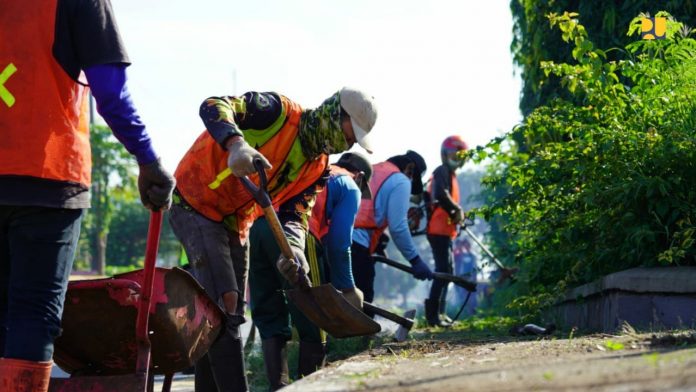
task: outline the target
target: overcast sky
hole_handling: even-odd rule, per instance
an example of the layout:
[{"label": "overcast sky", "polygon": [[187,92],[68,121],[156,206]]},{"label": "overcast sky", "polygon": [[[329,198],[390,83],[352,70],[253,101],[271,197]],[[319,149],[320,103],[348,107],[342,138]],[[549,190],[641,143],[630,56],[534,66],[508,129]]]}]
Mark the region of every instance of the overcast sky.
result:
[{"label": "overcast sky", "polygon": [[129,68],[130,88],[136,105],[167,168],[172,170],[204,127],[198,115],[199,104],[208,96],[241,94],[247,91],[278,91],[307,108],[314,107],[345,85],[356,86],[375,95],[380,115],[373,131],[375,153],[371,157],[374,163],[410,149],[418,150],[427,160],[429,173],[439,162],[439,145],[449,134],[460,134],[472,146],[479,145],[510,130],[521,118],[518,108],[520,81],[514,74],[509,50],[512,23],[508,0],[477,1],[345,0],[249,1],[204,0],[111,0],[132,64]]}]

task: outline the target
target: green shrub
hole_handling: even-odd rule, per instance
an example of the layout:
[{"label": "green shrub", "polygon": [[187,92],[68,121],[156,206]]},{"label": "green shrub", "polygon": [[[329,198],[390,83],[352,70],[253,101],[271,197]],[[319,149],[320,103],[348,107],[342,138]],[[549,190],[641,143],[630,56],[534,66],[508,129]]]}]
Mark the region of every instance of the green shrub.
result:
[{"label": "green shrub", "polygon": [[[669,18],[667,40],[635,41],[621,50],[623,60],[607,62],[605,51],[595,48],[574,13],[548,14],[551,25],[559,27],[564,41],[575,45],[572,52],[575,64],[541,63],[542,72],[558,77],[573,100],[558,99],[536,109],[517,127],[507,135],[472,153],[475,159],[490,158],[493,162],[483,181],[490,196],[487,206],[477,211],[487,218],[504,224],[505,242],[493,245],[520,268],[516,283],[503,290],[515,292],[515,300],[508,305],[517,311],[533,312],[553,302],[566,288],[591,281],[605,274],[637,266],[674,265],[695,265],[696,189],[696,41],[689,37],[690,31],[665,13],[655,15]],[[630,24],[629,35],[640,31],[640,17]],[[514,140],[524,140],[523,150]]]}]

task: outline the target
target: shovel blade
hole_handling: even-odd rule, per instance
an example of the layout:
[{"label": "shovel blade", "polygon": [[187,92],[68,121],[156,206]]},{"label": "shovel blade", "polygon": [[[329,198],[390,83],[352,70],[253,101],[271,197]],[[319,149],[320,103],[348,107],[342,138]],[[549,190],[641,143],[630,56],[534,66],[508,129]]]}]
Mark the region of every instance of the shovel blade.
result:
[{"label": "shovel blade", "polygon": [[380,325],[351,304],[330,284],[325,284],[320,286],[303,289],[293,289],[284,291],[287,296],[303,314],[307,316],[314,324],[336,338],[342,338],[375,334],[381,330]]}]

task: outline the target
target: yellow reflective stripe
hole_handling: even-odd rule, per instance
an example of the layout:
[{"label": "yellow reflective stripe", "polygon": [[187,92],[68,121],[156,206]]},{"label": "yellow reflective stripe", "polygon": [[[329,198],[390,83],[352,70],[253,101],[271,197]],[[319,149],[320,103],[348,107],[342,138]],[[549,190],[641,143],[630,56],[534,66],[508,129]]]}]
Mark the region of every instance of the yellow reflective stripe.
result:
[{"label": "yellow reflective stripe", "polygon": [[257,148],[263,145],[277,133],[285,123],[287,112],[285,105],[282,105],[282,110],[280,116],[267,128],[262,130],[250,129],[241,130],[244,136],[244,138],[250,146]]},{"label": "yellow reflective stripe", "polygon": [[[316,273],[310,273],[310,277],[312,284],[312,286],[316,287],[321,285],[320,276],[319,262],[317,257],[316,248],[316,240],[313,235],[308,233],[307,236],[307,252],[308,260],[310,267],[310,271],[316,271]],[[319,333],[321,342],[324,343],[326,342],[327,335],[325,331],[319,328]]]},{"label": "yellow reflective stripe", "polygon": [[[285,105],[283,105],[281,114],[272,125],[264,130],[259,130],[249,129],[241,130],[247,143],[254,148],[258,148],[264,144],[280,130],[280,128],[284,125],[286,116],[286,110]],[[218,174],[213,182],[208,185],[210,189],[216,189],[220,186],[222,182],[232,174],[230,169],[228,168]],[[241,99],[236,99],[231,102],[233,106],[235,113],[239,113],[246,112],[246,102]],[[294,179],[298,173],[296,169],[292,178]],[[301,147],[299,144],[299,139],[296,142],[300,148],[301,153]],[[293,149],[296,147],[293,144]]]},{"label": "yellow reflective stripe", "polygon": [[211,189],[217,189],[225,179],[232,175],[232,172],[230,168],[227,168],[217,175],[215,180],[207,186]]},{"label": "yellow reflective stripe", "polygon": [[16,66],[12,63],[8,64],[0,75],[0,99],[2,99],[8,107],[12,107],[16,101],[14,96],[10,92],[4,85],[4,84],[17,70]]},{"label": "yellow reflective stripe", "polygon": [[307,254],[309,261],[310,272],[315,270],[315,273],[310,273],[310,276],[313,286],[317,286],[321,284],[320,277],[320,273],[318,261],[316,251],[316,241],[313,235],[309,234],[307,236]]}]

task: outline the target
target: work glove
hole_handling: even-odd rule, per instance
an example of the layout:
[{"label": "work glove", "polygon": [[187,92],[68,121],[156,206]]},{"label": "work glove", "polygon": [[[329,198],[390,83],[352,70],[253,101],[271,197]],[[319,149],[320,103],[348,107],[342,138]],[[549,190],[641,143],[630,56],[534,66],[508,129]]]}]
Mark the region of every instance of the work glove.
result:
[{"label": "work glove", "polygon": [[277,267],[281,275],[294,286],[302,282],[299,282],[300,276],[298,261],[304,271],[304,278],[308,280],[307,274],[309,273],[309,266],[307,262],[303,250],[291,246],[295,260],[287,259],[285,256],[281,254],[277,262]]},{"label": "work glove", "polygon": [[343,296],[349,303],[357,308],[357,309],[362,310],[363,308],[364,295],[362,291],[356,287],[351,287],[353,288],[348,288],[340,290]]},{"label": "work glove", "polygon": [[376,247],[374,253],[382,256],[387,257],[386,250],[387,247],[390,240],[390,237],[386,234],[382,233],[380,236]]},{"label": "work glove", "polygon": [[421,256],[417,256],[410,261],[412,266],[413,274],[416,279],[423,280],[433,280],[433,273],[429,266],[419,257]]},{"label": "work glove", "polygon": [[250,146],[242,137],[235,138],[227,145],[229,153],[227,164],[234,176],[241,177],[256,173],[256,169],[254,165],[254,160],[258,159],[262,162],[264,169],[269,169],[273,167],[268,160],[258,151]]},{"label": "work glove", "polygon": [[450,220],[451,218],[452,223],[456,224],[463,221],[465,217],[463,210],[459,207],[455,208],[450,215]]},{"label": "work glove", "polygon": [[142,203],[147,208],[153,210],[168,209],[171,205],[171,196],[176,182],[173,176],[163,168],[159,159],[151,163],[139,166],[138,187]]}]

